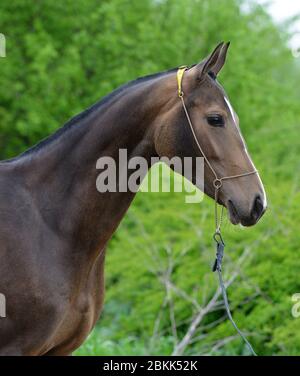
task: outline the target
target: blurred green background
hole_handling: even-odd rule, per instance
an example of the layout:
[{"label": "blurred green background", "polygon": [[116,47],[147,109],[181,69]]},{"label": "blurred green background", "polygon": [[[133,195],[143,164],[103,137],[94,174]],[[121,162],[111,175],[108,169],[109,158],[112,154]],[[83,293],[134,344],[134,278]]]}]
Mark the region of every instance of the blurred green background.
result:
[{"label": "blurred green background", "polygon": [[[269,201],[269,210],[257,226],[248,229],[232,226],[225,220],[224,231],[228,245],[224,262],[225,279],[234,278],[229,288],[229,296],[234,318],[249,337],[256,351],[262,355],[300,355],[300,319],[292,316],[292,295],[300,291],[299,223],[300,175],[300,135],[300,64],[287,46],[290,35],[275,24],[265,9],[254,1],[222,0],[85,0],[57,2],[51,1],[2,0],[0,4],[0,30],[7,38],[7,57],[0,59],[1,88],[0,93],[0,158],[5,159],[16,155],[54,131],[72,116],[81,111],[121,84],[137,77],[185,64],[197,63],[209,53],[220,40],[231,40],[231,46],[227,63],[219,79],[224,86],[240,118],[240,124],[255,163],[263,178]],[[107,290],[104,310],[97,326],[76,354],[81,355],[189,354],[234,355],[249,354],[226,318],[221,299],[215,295],[218,287],[217,276],[210,271],[215,252],[211,236],[213,225],[213,202],[207,198],[200,204],[185,204],[183,193],[139,193],[108,247],[106,265],[106,282]],[[191,332],[191,325],[195,319],[199,321],[197,329]],[[187,333],[192,334],[186,344],[183,340]]]}]

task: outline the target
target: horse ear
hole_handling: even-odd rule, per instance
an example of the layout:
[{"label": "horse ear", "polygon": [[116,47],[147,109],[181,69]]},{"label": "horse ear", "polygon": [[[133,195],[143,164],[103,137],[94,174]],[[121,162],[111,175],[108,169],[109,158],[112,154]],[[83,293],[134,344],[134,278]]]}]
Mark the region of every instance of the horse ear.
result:
[{"label": "horse ear", "polygon": [[230,45],[230,42],[226,42],[222,47],[220,52],[216,63],[211,69],[211,70],[216,77],[224,65],[226,60],[227,52]]},{"label": "horse ear", "polygon": [[230,44],[230,42],[224,44],[224,42],[220,42],[211,54],[203,61],[199,63],[196,67],[198,74],[198,78],[202,78],[206,73],[212,72],[214,76],[218,76],[217,75],[222,68],[225,62],[228,48]]}]

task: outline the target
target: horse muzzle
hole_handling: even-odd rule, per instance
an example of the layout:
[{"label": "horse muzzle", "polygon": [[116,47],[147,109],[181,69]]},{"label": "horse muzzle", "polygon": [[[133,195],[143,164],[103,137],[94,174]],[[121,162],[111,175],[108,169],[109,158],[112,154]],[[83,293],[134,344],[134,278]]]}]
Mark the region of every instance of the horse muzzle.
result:
[{"label": "horse muzzle", "polygon": [[241,224],[248,227],[254,225],[258,222],[265,212],[267,207],[265,199],[261,194],[257,194],[254,199],[250,206],[250,210],[246,210],[241,207],[243,206],[238,204],[233,200],[229,199],[226,205],[229,213],[229,217],[232,224],[236,225],[237,224]]}]

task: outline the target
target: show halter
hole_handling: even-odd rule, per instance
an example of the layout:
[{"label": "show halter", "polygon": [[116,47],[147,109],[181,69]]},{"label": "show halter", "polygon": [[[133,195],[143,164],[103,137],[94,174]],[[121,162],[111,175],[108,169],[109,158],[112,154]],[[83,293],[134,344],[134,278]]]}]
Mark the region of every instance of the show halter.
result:
[{"label": "show halter", "polygon": [[213,184],[215,191],[214,197],[215,203],[215,231],[213,237],[216,243],[216,258],[213,267],[213,272],[217,271],[221,290],[227,314],[229,319],[236,330],[248,347],[252,355],[257,355],[247,339],[237,326],[231,314],[226,291],[226,288],[223,281],[221,268],[225,245],[221,233],[221,229],[223,214],[223,205],[219,216],[218,211],[218,195],[224,181],[227,180],[257,174],[258,170],[255,170],[241,174],[223,177],[219,177],[212,165],[206,156],[198,140],[190,117],[184,101],[184,93],[182,89],[182,84],[184,73],[188,68],[187,66],[180,66],[177,72],[178,96],[181,100],[184,111],[193,136],[197,146],[204,159],[214,176]]}]

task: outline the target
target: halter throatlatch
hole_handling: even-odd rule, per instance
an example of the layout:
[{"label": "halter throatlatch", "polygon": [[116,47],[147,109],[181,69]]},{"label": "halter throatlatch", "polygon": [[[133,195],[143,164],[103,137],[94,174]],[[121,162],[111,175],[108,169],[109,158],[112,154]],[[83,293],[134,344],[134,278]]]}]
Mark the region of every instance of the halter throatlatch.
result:
[{"label": "halter throatlatch", "polygon": [[188,68],[187,66],[180,66],[177,72],[177,78],[178,96],[181,100],[186,117],[194,139],[199,150],[212,173],[214,177],[213,184],[215,191],[214,199],[215,201],[215,230],[213,238],[216,243],[216,258],[213,267],[213,272],[217,271],[218,273],[220,286],[227,314],[229,319],[236,330],[248,347],[252,355],[257,355],[247,339],[237,326],[231,315],[225,285],[223,281],[221,269],[225,245],[221,233],[221,228],[224,208],[222,205],[220,215],[218,212],[218,200],[219,192],[222,187],[225,180],[233,179],[250,175],[257,174],[258,170],[255,170],[241,174],[223,177],[219,177],[212,165],[206,156],[198,140],[190,117],[185,104],[184,97],[184,93],[182,89],[182,84],[184,73]]}]

